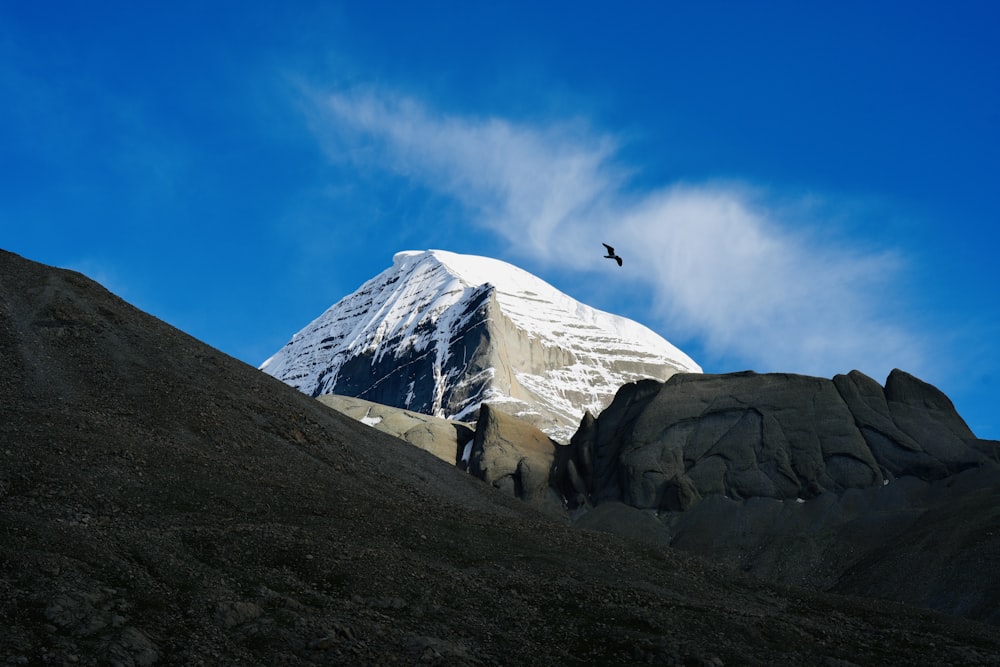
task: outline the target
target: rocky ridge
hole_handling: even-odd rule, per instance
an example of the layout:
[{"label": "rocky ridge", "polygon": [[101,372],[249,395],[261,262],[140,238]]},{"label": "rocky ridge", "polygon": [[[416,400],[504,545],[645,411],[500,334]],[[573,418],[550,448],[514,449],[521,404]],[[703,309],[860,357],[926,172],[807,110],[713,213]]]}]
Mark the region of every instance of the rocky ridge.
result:
[{"label": "rocky ridge", "polygon": [[758,497],[795,500],[812,498],[824,492],[881,486],[900,476],[913,476],[929,482],[988,462],[992,445],[975,437],[942,392],[902,371],[893,370],[883,387],[858,371],[828,379],[788,374],[739,373],[718,375],[676,375],[665,383],[649,380],[624,386],[606,411],[593,420],[586,419],[574,438],[572,464],[585,485],[577,491],[594,503],[616,499],[639,509],[684,510],[710,494],[739,499]]}]

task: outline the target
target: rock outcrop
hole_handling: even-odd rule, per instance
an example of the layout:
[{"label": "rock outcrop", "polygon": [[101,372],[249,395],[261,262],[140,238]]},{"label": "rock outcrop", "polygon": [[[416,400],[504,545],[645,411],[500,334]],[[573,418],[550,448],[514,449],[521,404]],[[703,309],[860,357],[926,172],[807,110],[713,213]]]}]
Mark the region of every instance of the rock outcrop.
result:
[{"label": "rock outcrop", "polygon": [[317,397],[320,402],[354,419],[383,432],[406,441],[448,463],[462,467],[462,458],[464,451],[475,435],[474,425],[452,420],[448,420],[347,396],[328,394]]},{"label": "rock outcrop", "polygon": [[482,404],[469,463],[470,473],[508,494],[542,507],[559,507],[559,501],[551,487],[552,473],[557,450],[564,448],[531,423],[505,413],[487,404]]},{"label": "rock outcrop", "polygon": [[833,382],[854,416],[857,426],[887,475],[915,475],[923,479],[938,479],[977,463],[980,459],[969,448],[975,449],[976,437],[957,413],[950,399],[936,388],[902,371],[894,370],[887,379],[885,390],[870,378],[856,371],[835,377]]},{"label": "rock outcrop", "polygon": [[903,371],[893,370],[884,387],[858,371],[828,379],[782,374],[676,375],[664,383],[647,381],[624,385],[609,408],[595,418],[587,414],[565,453],[553,482],[571,507],[583,506],[577,525],[629,535],[645,530],[649,541],[661,542],[773,580],[824,590],[874,595],[1000,624],[1000,582],[992,573],[1000,548],[1000,531],[995,530],[1000,503],[1000,443],[976,439],[943,392]]},{"label": "rock outcrop", "polygon": [[622,384],[642,378],[666,379],[676,372],[700,372],[701,368],[685,354],[651,330],[633,321],[588,307],[521,269],[497,260],[436,251],[396,253],[391,267],[327,310],[261,366],[262,370],[313,397],[329,394],[352,396],[425,414],[462,421],[474,421],[481,402],[501,404],[505,412],[531,422],[562,443],[570,439],[584,410],[601,411]]},{"label": "rock outcrop", "polygon": [[926,481],[940,478],[986,462],[977,440],[942,392],[898,369],[890,375],[884,390],[873,380],[856,371],[832,380],[798,375],[742,373],[719,375],[679,374],[664,382],[644,381],[624,386],[606,411],[596,419],[584,423],[572,442],[572,464],[591,503],[616,500],[638,508],[674,511],[687,509],[703,497],[715,495],[736,499],[759,497],[782,499],[811,498],[823,493],[881,486],[893,477],[910,474]]},{"label": "rock outcrop", "polygon": [[509,496],[528,502],[537,508],[562,516],[563,502],[555,484],[556,472],[567,459],[568,446],[559,444],[531,423],[486,404],[481,407],[478,421],[474,424],[447,420],[350,397],[335,395],[321,395],[317,400],[345,415],[426,451],[446,462],[468,472]]}]

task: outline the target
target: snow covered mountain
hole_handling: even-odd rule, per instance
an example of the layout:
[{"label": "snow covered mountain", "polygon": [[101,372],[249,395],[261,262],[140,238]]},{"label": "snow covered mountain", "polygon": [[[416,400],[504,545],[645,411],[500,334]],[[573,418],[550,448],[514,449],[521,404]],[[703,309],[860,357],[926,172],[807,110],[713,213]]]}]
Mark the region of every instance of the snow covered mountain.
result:
[{"label": "snow covered mountain", "polygon": [[649,329],[633,321],[588,307],[525,271],[496,259],[433,250],[397,252],[390,268],[362,285],[292,337],[291,341],[260,366],[263,371],[312,396],[341,394],[455,420],[474,420],[483,401],[537,425],[558,441],[566,442],[575,431],[585,410],[597,413],[608,405],[621,385],[640,378],[665,379],[677,372],[702,372],[699,366],[680,350]]}]

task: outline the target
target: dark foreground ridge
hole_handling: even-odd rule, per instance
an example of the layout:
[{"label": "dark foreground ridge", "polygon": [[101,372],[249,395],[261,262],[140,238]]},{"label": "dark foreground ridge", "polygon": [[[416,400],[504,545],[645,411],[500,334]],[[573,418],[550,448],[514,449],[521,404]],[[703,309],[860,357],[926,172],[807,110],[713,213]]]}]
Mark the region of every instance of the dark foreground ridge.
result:
[{"label": "dark foreground ridge", "polygon": [[684,553],[561,525],[414,447],[375,431],[133,308],[78,273],[55,270],[0,251],[0,654],[8,664],[241,665],[314,664],[865,664],[996,664],[1000,659],[996,628],[891,603],[808,592],[764,583]]}]

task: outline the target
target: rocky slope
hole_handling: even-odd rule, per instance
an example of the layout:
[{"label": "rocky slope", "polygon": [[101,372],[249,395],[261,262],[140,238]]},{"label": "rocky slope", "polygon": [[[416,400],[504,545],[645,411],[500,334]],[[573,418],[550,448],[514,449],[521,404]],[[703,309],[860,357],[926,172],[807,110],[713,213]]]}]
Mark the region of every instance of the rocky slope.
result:
[{"label": "rocky slope", "polygon": [[596,418],[586,418],[552,487],[570,490],[572,505],[622,505],[584,520],[587,526],[611,528],[641,510],[656,520],[642,524],[670,544],[773,579],[823,589],[877,595],[1000,624],[1000,530],[1000,443],[976,439],[944,393],[906,373],[895,369],[883,387],[858,371],[828,379],[785,374],[676,375],[666,382],[645,381],[623,387],[610,407]]},{"label": "rocky slope", "polygon": [[494,259],[434,251],[396,253],[392,266],[328,309],[260,367],[265,371],[309,395],[341,394],[458,421],[474,421],[481,402],[500,403],[506,412],[532,422],[558,440],[569,440],[584,410],[600,411],[623,383],[646,377],[664,380],[677,371],[697,372],[701,369],[684,353],[639,323],[587,307],[519,268]]},{"label": "rocky slope", "polygon": [[673,550],[561,525],[411,445],[362,424],[138,311],[79,274],[52,269],[0,251],[0,593],[0,653],[9,664],[239,665],[354,664],[836,664],[997,664],[1000,642],[993,628],[907,607],[773,586]]}]

